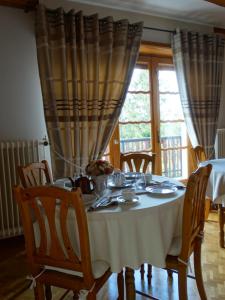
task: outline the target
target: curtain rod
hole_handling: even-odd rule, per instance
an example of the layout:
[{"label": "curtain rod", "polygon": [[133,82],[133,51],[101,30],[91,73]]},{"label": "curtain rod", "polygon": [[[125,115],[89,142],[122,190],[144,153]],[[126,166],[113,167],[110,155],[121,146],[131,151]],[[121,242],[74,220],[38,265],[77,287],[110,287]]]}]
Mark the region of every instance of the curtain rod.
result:
[{"label": "curtain rod", "polygon": [[145,27],[144,25],[143,29],[151,30],[158,31],[166,32],[175,34],[177,32],[174,30],[170,30],[157,28],[151,27]]}]

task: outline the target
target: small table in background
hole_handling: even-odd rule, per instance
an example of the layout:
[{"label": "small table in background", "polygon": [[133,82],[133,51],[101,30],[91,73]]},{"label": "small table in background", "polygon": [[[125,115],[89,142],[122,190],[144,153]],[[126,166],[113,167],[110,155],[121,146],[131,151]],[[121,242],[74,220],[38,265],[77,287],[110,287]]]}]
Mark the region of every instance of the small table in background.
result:
[{"label": "small table in background", "polygon": [[206,195],[210,198],[211,198],[214,204],[218,204],[219,206],[219,215],[220,237],[220,245],[223,249],[225,247],[224,242],[224,235],[225,213],[225,159],[215,159],[211,160],[205,161],[200,164],[200,166],[204,166],[210,163],[212,165],[212,169],[207,188]]}]

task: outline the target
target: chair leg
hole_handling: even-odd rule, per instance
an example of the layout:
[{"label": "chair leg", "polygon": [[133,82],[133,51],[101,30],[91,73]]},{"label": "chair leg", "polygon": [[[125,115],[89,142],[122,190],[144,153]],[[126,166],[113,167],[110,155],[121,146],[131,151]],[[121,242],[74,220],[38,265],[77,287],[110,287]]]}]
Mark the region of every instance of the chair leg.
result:
[{"label": "chair leg", "polygon": [[142,264],[140,270],[141,276],[141,280],[144,280],[144,275],[145,271],[144,268],[144,264]]},{"label": "chair leg", "polygon": [[165,269],[167,270],[167,273],[168,277],[172,278],[173,276],[173,271],[169,269]]},{"label": "chair leg", "polygon": [[36,282],[36,287],[34,288],[34,292],[35,300],[45,300],[44,289],[43,285],[38,282]]},{"label": "chair leg", "polygon": [[77,292],[73,291],[73,300],[78,300],[79,298],[79,296]]},{"label": "chair leg", "polygon": [[45,285],[45,294],[46,300],[51,300],[52,298],[51,286],[47,285]]},{"label": "chair leg", "polygon": [[148,264],[148,271],[147,275],[148,279],[148,283],[151,283],[152,273],[152,265],[150,264]]},{"label": "chair leg", "polygon": [[130,268],[126,267],[125,277],[126,287],[126,299],[129,300],[135,300],[136,298],[135,289],[134,274],[134,270]]},{"label": "chair leg", "polygon": [[186,300],[188,299],[187,294],[187,268],[186,266],[184,267],[180,267],[180,269],[178,271],[178,283],[179,295],[179,299],[182,300]]},{"label": "chair leg", "polygon": [[119,274],[118,272],[117,278],[118,294],[118,300],[124,300],[124,280],[123,269]]},{"label": "chair leg", "polygon": [[203,280],[202,276],[201,263],[201,241],[199,240],[196,244],[194,251],[194,266],[196,282],[199,293],[201,300],[207,300],[207,297],[205,292]]},{"label": "chair leg", "polygon": [[221,204],[219,206],[219,219],[220,235],[220,246],[221,248],[225,248],[224,241],[224,228],[225,218],[224,216],[225,212]]}]

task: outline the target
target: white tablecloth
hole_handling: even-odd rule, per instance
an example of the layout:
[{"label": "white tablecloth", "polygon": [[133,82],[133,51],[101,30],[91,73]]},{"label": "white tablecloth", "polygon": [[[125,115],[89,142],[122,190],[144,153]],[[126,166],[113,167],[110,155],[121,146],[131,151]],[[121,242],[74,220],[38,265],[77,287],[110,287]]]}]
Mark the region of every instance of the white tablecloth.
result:
[{"label": "white tablecloth", "polygon": [[219,204],[220,203],[224,203],[225,205],[225,159],[216,159],[212,160],[209,160],[201,163],[200,166],[204,166],[208,164],[212,164],[212,171],[209,180],[206,193],[208,197],[212,199],[215,203]]},{"label": "white tablecloth", "polygon": [[[113,207],[99,211],[87,212],[91,252],[93,260],[105,260],[110,266],[112,272],[120,272],[123,267],[127,266],[133,269],[139,268],[141,264],[145,262],[160,267],[165,267],[165,259],[170,249],[173,238],[177,237],[181,237],[181,225],[182,221],[184,190],[178,190],[170,196],[155,196],[149,193],[138,195],[139,201],[136,205],[122,204],[117,207]],[[165,180],[165,178],[159,177],[153,177],[157,180]]]},{"label": "white tablecloth", "polygon": [[[119,273],[123,267],[129,267],[133,269],[137,269],[145,262],[160,267],[165,267],[165,259],[170,249],[173,240],[181,238],[183,207],[183,202],[185,190],[181,189],[170,195],[163,196],[158,196],[148,193],[138,195],[139,199],[138,203],[134,204],[122,204],[97,211],[87,212],[88,227],[92,261],[99,260],[107,262],[113,272]],[[77,231],[74,211],[70,210],[67,218],[70,239],[74,248],[77,249]],[[166,177],[154,176],[153,179],[160,181],[166,180]],[[38,238],[39,234],[37,232],[38,228],[36,228],[36,243],[39,243]],[[170,180],[176,184],[181,185],[178,181]],[[61,232],[57,229],[59,237]]]}]

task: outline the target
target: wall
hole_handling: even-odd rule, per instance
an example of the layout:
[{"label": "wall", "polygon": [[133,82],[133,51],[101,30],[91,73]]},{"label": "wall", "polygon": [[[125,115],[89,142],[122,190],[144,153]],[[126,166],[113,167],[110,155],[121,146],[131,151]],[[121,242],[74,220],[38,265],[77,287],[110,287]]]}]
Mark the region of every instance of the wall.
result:
[{"label": "wall", "polygon": [[36,55],[36,47],[34,33],[34,17],[33,13],[25,13],[20,9],[9,8],[0,6],[0,38],[1,42],[0,51],[0,101],[1,105],[0,116],[0,140],[9,139],[7,140],[20,139],[31,139],[35,138],[42,139],[46,134],[46,129],[44,119],[41,93]]},{"label": "wall", "polygon": [[[196,24],[184,22],[167,18],[163,18],[151,15],[147,15],[139,14],[136,12],[131,12],[123,11],[118,9],[114,9],[93,5],[89,5],[81,4],[75,1],[52,0],[39,1],[45,5],[50,8],[56,8],[62,6],[67,11],[72,8],[77,11],[82,10],[85,15],[91,15],[97,13],[99,14],[99,17],[113,16],[115,20],[124,19],[128,19],[132,23],[143,21],[145,27],[155,27],[164,29],[173,30],[177,28],[187,29],[195,31],[212,32],[212,27]],[[166,43],[170,43],[170,34],[163,32],[148,30],[144,30],[143,35],[143,39],[156,42]]]}]

